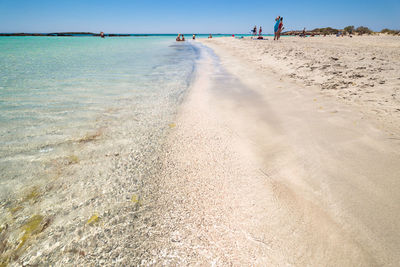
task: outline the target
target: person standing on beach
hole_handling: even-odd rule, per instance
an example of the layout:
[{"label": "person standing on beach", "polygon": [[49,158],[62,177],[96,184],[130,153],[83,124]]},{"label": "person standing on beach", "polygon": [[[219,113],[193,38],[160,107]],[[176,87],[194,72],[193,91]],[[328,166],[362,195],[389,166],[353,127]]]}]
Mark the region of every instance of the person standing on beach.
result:
[{"label": "person standing on beach", "polygon": [[253,31],[253,35],[256,36],[257,34],[257,26],[254,26]]},{"label": "person standing on beach", "polygon": [[278,32],[280,23],[280,19],[281,19],[279,15],[275,20],[276,22],[274,26],[274,40],[277,40],[278,38]]},{"label": "person standing on beach", "polygon": [[263,35],[262,34],[262,27],[260,25],[259,32],[259,36]]},{"label": "person standing on beach", "polygon": [[280,22],[278,26],[277,40],[279,40],[281,35],[282,30],[284,29],[283,24],[283,17],[281,17],[280,20]]}]

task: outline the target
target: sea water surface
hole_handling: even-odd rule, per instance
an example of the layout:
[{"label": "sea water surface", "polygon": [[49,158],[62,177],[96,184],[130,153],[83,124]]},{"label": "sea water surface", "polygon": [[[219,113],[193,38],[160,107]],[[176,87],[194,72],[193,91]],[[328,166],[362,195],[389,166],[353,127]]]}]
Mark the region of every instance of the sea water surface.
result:
[{"label": "sea water surface", "polygon": [[185,44],[175,44],[171,38],[160,37],[144,38],[99,38],[9,37],[0,39],[0,171],[1,197],[5,193],[9,194],[15,189],[8,186],[31,179],[36,179],[41,167],[40,161],[44,157],[51,157],[55,150],[62,150],[62,146],[75,138],[83,137],[96,127],[96,121],[104,112],[119,108],[121,113],[130,105],[144,105],[144,102],[154,108],[151,112],[159,111],[159,101],[165,101],[166,96],[177,96],[171,102],[175,101],[187,86],[194,67],[195,51],[192,46]]},{"label": "sea water surface", "polygon": [[[104,195],[108,184],[110,195],[117,195],[113,190],[119,186],[111,178],[114,174],[109,170],[117,160],[109,161],[109,156],[118,157],[125,148],[132,162],[142,162],[130,167],[133,172],[142,174],[150,168],[143,158],[155,152],[167,130],[174,127],[173,119],[178,106],[191,82],[198,52],[189,42],[177,43],[172,36],[154,36],[150,37],[99,38],[89,37],[0,37],[0,230],[9,229],[10,252],[4,261],[8,261],[21,252],[25,244],[24,235],[21,231],[31,216],[54,216],[62,211],[61,203],[85,202],[84,196],[103,189]],[[72,189],[77,182],[86,183],[69,196],[59,197],[65,192]],[[138,180],[133,177],[130,184]]]}]

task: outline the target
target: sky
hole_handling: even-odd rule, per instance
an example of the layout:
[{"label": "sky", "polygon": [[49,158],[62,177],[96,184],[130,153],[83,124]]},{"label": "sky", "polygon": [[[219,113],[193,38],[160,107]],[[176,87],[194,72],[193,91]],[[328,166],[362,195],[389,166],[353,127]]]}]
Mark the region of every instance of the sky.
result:
[{"label": "sky", "polygon": [[361,26],[366,26],[376,31],[386,28],[395,29],[400,29],[400,0],[304,0],[273,1],[265,0],[243,1],[231,0],[140,0],[37,0],[0,0],[0,33],[20,32],[39,33],[74,31],[117,33],[248,33],[254,25],[263,26],[263,32],[268,33],[273,32],[274,18],[279,15],[284,17],[285,30],[313,29],[323,27],[343,28],[348,25]]}]

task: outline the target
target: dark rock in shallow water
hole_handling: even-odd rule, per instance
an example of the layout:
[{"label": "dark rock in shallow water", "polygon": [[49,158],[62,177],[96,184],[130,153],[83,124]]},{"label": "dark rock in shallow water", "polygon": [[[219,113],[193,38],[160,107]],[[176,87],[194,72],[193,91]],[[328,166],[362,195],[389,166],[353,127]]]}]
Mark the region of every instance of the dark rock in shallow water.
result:
[{"label": "dark rock in shallow water", "polygon": [[69,36],[74,36],[70,34],[57,34],[55,35],[50,35],[53,36],[58,36],[62,37]]}]

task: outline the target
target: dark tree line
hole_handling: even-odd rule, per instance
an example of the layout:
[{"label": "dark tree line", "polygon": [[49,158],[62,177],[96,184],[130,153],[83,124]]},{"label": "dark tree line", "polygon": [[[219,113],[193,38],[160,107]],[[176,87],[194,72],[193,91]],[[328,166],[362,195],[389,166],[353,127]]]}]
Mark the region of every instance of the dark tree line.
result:
[{"label": "dark tree line", "polygon": [[[348,34],[355,34],[362,35],[367,34],[369,35],[375,33],[367,27],[364,26],[360,26],[356,28],[355,27],[355,26],[350,25],[352,26],[348,26],[343,29],[343,33]],[[313,32],[326,35],[330,35],[334,34],[335,35],[342,31],[342,30],[337,29],[329,27],[325,27],[327,28],[317,28],[311,31]],[[382,33],[390,34],[395,35],[400,35],[400,31],[398,30],[383,29],[381,32]]]}]

